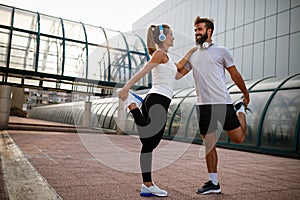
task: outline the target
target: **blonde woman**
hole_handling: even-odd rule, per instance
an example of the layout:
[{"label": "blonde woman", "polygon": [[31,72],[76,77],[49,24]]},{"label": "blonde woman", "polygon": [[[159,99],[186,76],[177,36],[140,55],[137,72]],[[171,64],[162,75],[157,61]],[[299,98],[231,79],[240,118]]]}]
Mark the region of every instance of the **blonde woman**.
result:
[{"label": "blonde woman", "polygon": [[[168,54],[169,48],[173,46],[174,37],[170,26],[166,24],[162,24],[160,25],[150,25],[147,32],[147,45],[148,51],[151,56],[150,61],[126,83],[122,89],[118,91],[118,96],[123,100],[130,110],[134,118],[142,145],[140,157],[140,164],[143,182],[140,194],[142,196],[157,196],[164,197],[168,195],[167,191],[161,189],[153,183],[151,174],[152,168],[152,152],[157,147],[161,140],[165,129],[167,113],[173,94],[173,88],[175,79],[178,79],[182,76],[177,71],[176,63],[175,65]],[[151,71],[152,73],[152,87],[146,96],[142,101],[136,97],[133,93],[129,91],[131,87],[143,77]],[[189,55],[196,49],[191,49],[184,58],[188,61]],[[142,104],[141,109],[138,107]]]}]

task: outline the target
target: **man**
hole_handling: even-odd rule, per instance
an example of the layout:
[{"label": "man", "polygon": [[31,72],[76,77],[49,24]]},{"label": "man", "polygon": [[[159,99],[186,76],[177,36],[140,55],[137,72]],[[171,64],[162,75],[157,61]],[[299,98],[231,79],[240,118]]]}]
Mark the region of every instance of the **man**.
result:
[{"label": "man", "polygon": [[[205,146],[206,158],[206,164],[209,177],[209,181],[204,184],[202,188],[198,189],[198,193],[202,194],[217,193],[221,192],[217,171],[218,158],[216,148],[216,131],[218,128],[217,123],[220,122],[230,138],[232,142],[241,143],[244,141],[246,132],[246,120],[245,113],[250,100],[248,92],[242,77],[238,71],[227,48],[218,45],[213,43],[211,38],[214,30],[214,23],[212,19],[204,18],[197,16],[194,21],[195,40],[197,45],[199,45],[199,49],[193,53],[189,59],[182,59],[177,66],[179,72],[184,76],[192,69],[195,82],[197,97],[196,107],[200,131]],[[231,78],[244,95],[243,99],[233,104],[226,86],[225,68],[229,73]]]}]

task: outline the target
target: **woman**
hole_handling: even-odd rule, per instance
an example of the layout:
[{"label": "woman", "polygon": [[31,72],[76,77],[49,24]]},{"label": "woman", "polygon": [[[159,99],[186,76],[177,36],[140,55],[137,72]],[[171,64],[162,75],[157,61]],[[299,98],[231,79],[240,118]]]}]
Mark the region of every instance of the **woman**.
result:
[{"label": "woman", "polygon": [[[142,146],[140,157],[140,163],[142,174],[143,182],[140,194],[142,196],[159,196],[163,197],[169,195],[166,191],[159,188],[152,181],[151,173],[152,159],[152,152],[157,147],[161,140],[165,129],[167,113],[172,97],[173,93],[174,79],[178,79],[182,76],[177,72],[177,68],[168,55],[168,50],[173,44],[174,38],[173,33],[169,25],[165,24],[160,25],[152,25],[148,28],[147,35],[147,45],[148,51],[151,57],[150,61],[126,83],[122,89],[118,91],[118,96],[125,102],[133,116],[136,124]],[[144,76],[150,72],[152,70],[152,86],[142,103],[141,111],[138,106],[141,102],[129,89]],[[196,48],[192,48],[182,60],[188,60],[189,56]],[[178,64],[183,66],[185,62],[181,63]]]}]

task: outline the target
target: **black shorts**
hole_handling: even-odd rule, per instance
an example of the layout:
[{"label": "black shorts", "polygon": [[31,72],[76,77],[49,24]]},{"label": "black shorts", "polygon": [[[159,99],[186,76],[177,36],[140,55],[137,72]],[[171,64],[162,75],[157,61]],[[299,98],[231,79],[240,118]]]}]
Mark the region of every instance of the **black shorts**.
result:
[{"label": "black shorts", "polygon": [[199,121],[200,134],[204,135],[207,133],[215,132],[218,128],[218,124],[217,122],[219,121],[225,131],[229,131],[239,127],[240,125],[239,121],[233,106],[232,104],[213,104],[211,105],[196,105],[198,121]]}]

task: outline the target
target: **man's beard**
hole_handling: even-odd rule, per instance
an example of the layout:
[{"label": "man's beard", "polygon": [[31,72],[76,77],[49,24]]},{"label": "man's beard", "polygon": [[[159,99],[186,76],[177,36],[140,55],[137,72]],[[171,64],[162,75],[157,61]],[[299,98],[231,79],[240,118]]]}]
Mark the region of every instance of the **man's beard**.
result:
[{"label": "man's beard", "polygon": [[206,32],[202,37],[198,38],[197,37],[198,35],[195,36],[196,44],[198,44],[202,45],[208,38],[207,31]]}]

